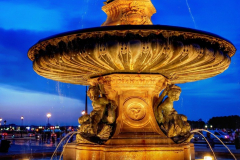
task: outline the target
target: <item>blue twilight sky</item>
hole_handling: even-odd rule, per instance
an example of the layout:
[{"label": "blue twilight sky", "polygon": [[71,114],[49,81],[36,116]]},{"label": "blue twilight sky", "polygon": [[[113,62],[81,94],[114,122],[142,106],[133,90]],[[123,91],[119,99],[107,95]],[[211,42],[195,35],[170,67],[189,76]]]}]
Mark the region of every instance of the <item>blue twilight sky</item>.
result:
[{"label": "blue twilight sky", "polygon": [[[106,14],[101,9],[104,0],[71,0],[67,1],[51,0],[43,0],[39,1],[27,0],[0,0],[0,116],[9,123],[21,124],[20,116],[24,116],[24,124],[28,125],[32,124],[43,125],[47,123],[46,113],[51,112],[52,114],[50,121],[53,125],[77,125],[77,119],[84,108],[85,91],[85,87],[81,86],[62,83],[43,78],[35,73],[32,68],[32,62],[28,59],[27,54],[28,49],[40,39],[59,33],[73,30],[100,26],[106,20]],[[238,50],[240,48],[240,14],[239,10],[240,0],[151,0],[158,12],[151,17],[154,24],[172,25],[197,29],[214,33],[219,35],[231,41]],[[182,92],[179,102],[175,102],[175,107],[178,112],[187,115],[190,120],[197,120],[201,118],[206,121],[215,116],[240,115],[240,78],[239,74],[240,68],[240,53],[237,51],[235,55],[228,70],[218,76],[208,79],[191,83],[181,84]],[[89,101],[89,109],[92,110],[91,104]]]}]

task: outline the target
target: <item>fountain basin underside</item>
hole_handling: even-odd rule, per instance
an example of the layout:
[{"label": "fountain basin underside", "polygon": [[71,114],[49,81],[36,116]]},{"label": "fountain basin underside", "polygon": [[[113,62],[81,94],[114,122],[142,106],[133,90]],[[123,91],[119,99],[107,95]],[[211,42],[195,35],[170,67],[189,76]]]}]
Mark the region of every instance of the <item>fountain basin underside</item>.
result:
[{"label": "fountain basin underside", "polygon": [[143,145],[145,144],[139,145],[88,145],[78,145],[74,143],[73,144],[69,144],[65,149],[64,154],[64,160],[74,160],[78,159],[91,160],[95,159],[108,160],[129,160],[127,159],[136,160],[150,160],[148,159],[155,160],[163,159],[174,160],[191,160],[195,159],[194,149],[194,145],[191,143],[183,144],[175,145],[177,144],[172,145],[168,145],[164,144],[164,145],[159,144],[153,145]]},{"label": "fountain basin underside", "polygon": [[229,67],[230,59],[234,54],[236,49],[230,42],[218,36],[204,32],[185,28],[154,25],[133,25],[131,26],[112,26],[87,29],[70,32],[54,36],[40,41],[29,50],[28,55],[33,62],[33,68],[41,76],[54,80],[69,83],[85,85],[90,85],[87,81],[91,78],[115,73],[160,74],[171,80],[173,84],[184,83],[209,78],[221,73]]}]

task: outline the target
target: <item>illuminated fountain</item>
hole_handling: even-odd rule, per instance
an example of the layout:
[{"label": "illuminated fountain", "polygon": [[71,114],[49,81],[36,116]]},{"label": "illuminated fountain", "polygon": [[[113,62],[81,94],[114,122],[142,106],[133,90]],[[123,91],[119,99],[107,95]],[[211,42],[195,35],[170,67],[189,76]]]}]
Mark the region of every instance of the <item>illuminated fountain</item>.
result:
[{"label": "illuminated fountain", "polygon": [[152,25],[151,17],[156,11],[150,0],[108,0],[102,8],[108,16],[102,27],[78,30],[57,35],[40,41],[29,50],[28,56],[33,62],[33,69],[41,76],[54,80],[72,84],[89,85],[88,95],[93,102],[93,111],[88,115],[84,115],[78,120],[81,125],[77,139],[77,144],[66,149],[65,159],[112,159],[116,160],[125,159],[185,159],[195,159],[193,144],[189,143],[192,136],[190,132],[190,126],[187,122],[187,117],[178,113],[173,107],[173,102],[178,100],[182,89],[174,84],[197,81],[215,76],[227,69],[236,50],[230,42],[216,35],[191,29],[158,25]]}]

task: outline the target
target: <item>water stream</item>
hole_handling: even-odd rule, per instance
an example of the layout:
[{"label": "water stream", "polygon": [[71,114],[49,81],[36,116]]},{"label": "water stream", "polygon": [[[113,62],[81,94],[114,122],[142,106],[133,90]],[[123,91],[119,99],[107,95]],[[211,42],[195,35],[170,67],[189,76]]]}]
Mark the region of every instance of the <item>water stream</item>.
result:
[{"label": "water stream", "polygon": [[[229,152],[233,157],[235,160],[237,160],[235,156],[234,155],[226,145],[215,135],[209,131],[208,130],[200,129],[194,129],[196,130],[192,130],[191,133],[199,133],[200,131],[204,131],[210,133],[211,134],[216,138],[222,143],[224,147],[226,147]],[[204,136],[201,134],[205,139],[209,146],[210,148],[211,146]],[[216,160],[215,153],[214,155],[214,156]],[[212,153],[213,151],[211,147]]]},{"label": "water stream", "polygon": [[186,0],[186,3],[190,14],[194,24],[195,28],[196,30],[197,28],[197,26],[194,18],[189,5],[188,0]]},{"label": "water stream", "polygon": [[197,132],[196,130],[196,133],[199,133],[205,140],[209,146],[214,156],[214,159],[217,160],[217,159],[213,150],[209,142],[208,141],[201,132]]},{"label": "water stream", "polygon": [[[72,133],[72,134],[68,139],[65,145],[64,146],[60,156],[59,160],[61,160],[61,158],[63,155],[65,148],[67,145],[69,141],[72,137],[73,135],[78,133],[80,133],[76,131]],[[66,136],[65,135],[65,137],[66,137]]]},{"label": "water stream", "polygon": [[57,146],[51,158],[51,160],[53,160],[54,157],[57,151],[57,150],[67,137],[70,136],[66,143],[66,145],[64,147],[62,152],[61,153],[60,160],[61,158],[61,157],[68,142],[73,135],[79,133],[75,131],[71,132],[70,132],[64,137],[63,137]]},{"label": "water stream", "polygon": [[[218,137],[209,131],[208,130],[200,129],[194,129],[196,130],[192,130],[191,133],[199,133],[205,140],[209,146],[213,154],[215,160],[217,160],[217,159],[213,150],[210,144],[203,134],[199,131],[204,131],[209,133],[213,135],[215,137],[222,143],[224,147],[226,147],[230,154],[232,155],[235,160],[237,160],[233,153],[230,150]],[[69,141],[72,137],[73,136],[79,132],[75,131],[72,131],[74,132],[70,132],[64,137],[62,139],[59,143],[54,152],[51,158],[51,160],[53,160],[54,157],[57,151],[57,150],[59,147],[65,140],[68,136],[70,136],[67,140],[64,146],[60,156],[59,159],[60,160],[61,160],[62,157],[64,152],[65,148],[67,145]]]}]

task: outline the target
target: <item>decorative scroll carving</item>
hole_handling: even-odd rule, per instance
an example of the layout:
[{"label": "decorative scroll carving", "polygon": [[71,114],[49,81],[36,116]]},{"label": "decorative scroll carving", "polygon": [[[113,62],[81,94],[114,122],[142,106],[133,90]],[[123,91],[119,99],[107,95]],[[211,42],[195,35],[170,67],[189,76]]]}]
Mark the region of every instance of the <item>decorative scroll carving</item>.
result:
[{"label": "decorative scroll carving", "polygon": [[179,114],[177,112],[173,107],[173,102],[179,100],[179,97],[181,92],[181,88],[175,85],[168,85],[164,91],[162,93],[155,104],[154,105],[154,111],[155,117],[160,127],[170,139],[171,137],[175,143],[177,143],[190,142],[190,141],[193,136],[194,135],[190,133],[191,129],[190,125],[187,121],[187,117],[185,115]]},{"label": "decorative scroll carving", "polygon": [[144,9],[139,8],[139,4],[135,1],[133,2],[131,2],[129,6],[129,10],[125,11],[122,15],[121,20],[121,24],[124,25],[130,25],[147,24],[151,24],[151,23],[148,17],[145,15],[144,10]]},{"label": "decorative scroll carving", "polygon": [[131,52],[129,49],[129,43],[127,43],[121,42],[123,43],[119,43],[119,51],[118,56],[122,63],[126,61],[127,62],[129,62],[129,59],[131,59],[131,55],[132,57]]},{"label": "decorative scroll carving", "polygon": [[[115,103],[116,102],[111,101],[106,98],[105,93],[101,84],[98,84],[94,86],[90,86],[88,91],[87,94],[92,101],[93,111],[89,114],[91,115],[84,115],[78,119],[79,124],[81,124],[81,125],[78,131],[80,132],[77,136],[77,143],[99,143],[99,144],[109,139],[112,133],[113,122],[114,123],[116,119],[116,115],[115,111],[117,107]],[[98,96],[101,95],[100,97]]]}]

